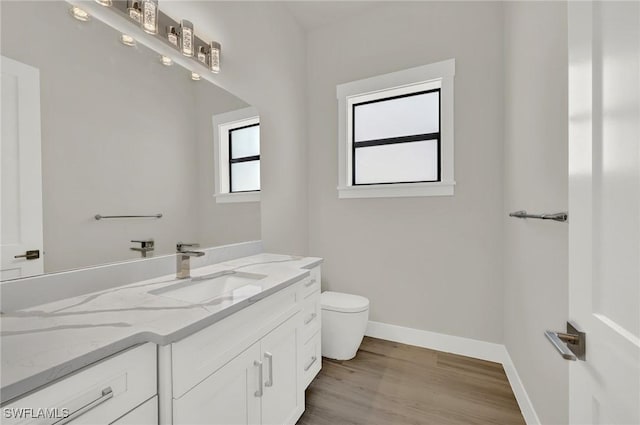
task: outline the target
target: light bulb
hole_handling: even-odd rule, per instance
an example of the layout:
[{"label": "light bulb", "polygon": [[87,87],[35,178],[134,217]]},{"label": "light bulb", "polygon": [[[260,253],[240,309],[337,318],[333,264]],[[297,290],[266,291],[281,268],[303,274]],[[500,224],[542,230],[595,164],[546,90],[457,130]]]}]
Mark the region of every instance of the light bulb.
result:
[{"label": "light bulb", "polygon": [[132,36],[125,34],[121,34],[120,39],[121,43],[127,46],[132,47],[136,45],[136,41],[135,40]]},{"label": "light bulb", "polygon": [[90,20],[90,15],[84,10],[76,6],[73,6],[70,11],[73,17],[78,20],[84,22],[86,22]]},{"label": "light bulb", "polygon": [[169,66],[173,65],[173,61],[170,57],[162,55],[161,54],[160,59],[162,65]]}]

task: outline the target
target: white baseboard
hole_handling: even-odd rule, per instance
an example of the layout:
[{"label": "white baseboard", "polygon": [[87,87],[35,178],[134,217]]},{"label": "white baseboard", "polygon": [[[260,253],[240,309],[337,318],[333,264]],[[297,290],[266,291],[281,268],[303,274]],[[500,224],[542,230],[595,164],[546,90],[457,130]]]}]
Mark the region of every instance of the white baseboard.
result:
[{"label": "white baseboard", "polygon": [[502,364],[511,387],[520,408],[523,416],[527,425],[540,425],[541,423],[530,399],[520,378],[516,368],[507,350],[503,345],[504,352]]},{"label": "white baseboard", "polygon": [[433,332],[377,322],[369,321],[365,334],[368,336],[402,343],[460,355],[501,363],[504,358],[505,349],[503,345],[494,343],[454,336]]},{"label": "white baseboard", "polygon": [[490,361],[502,364],[511,387],[527,425],[540,425],[539,419],[514,365],[504,345],[483,341],[394,325],[369,320],[365,335],[372,337],[401,343]]}]

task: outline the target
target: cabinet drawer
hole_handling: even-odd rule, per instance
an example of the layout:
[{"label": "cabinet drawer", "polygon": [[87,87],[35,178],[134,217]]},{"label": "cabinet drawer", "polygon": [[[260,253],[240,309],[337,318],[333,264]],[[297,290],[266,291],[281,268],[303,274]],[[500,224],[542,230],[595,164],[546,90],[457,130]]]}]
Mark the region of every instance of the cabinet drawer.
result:
[{"label": "cabinet drawer", "polygon": [[321,275],[320,266],[317,266],[310,270],[310,277],[304,281],[302,293],[303,297],[306,297],[312,293],[316,291],[320,290],[321,284]]},{"label": "cabinet drawer", "polygon": [[321,325],[321,315],[320,292],[318,291],[304,298],[303,304],[302,321],[303,319],[302,331],[303,341],[307,340],[319,330]]},{"label": "cabinet drawer", "polygon": [[[72,375],[3,407],[3,424],[52,424],[67,416],[71,416],[70,424],[107,424],[113,422],[156,394],[157,388],[156,345],[148,343],[113,356],[87,367]],[[58,417],[44,420],[41,418],[31,419],[7,417],[7,409],[52,409],[45,412]]]},{"label": "cabinet drawer", "polygon": [[171,345],[173,378],[173,398],[179,398],[189,390],[209,376],[271,330],[276,326],[295,314],[300,308],[297,297],[298,284],[294,284],[249,306],[210,326],[182,340]]},{"label": "cabinet drawer", "polygon": [[321,353],[321,332],[317,332],[315,335],[305,342],[303,350],[303,357],[302,362],[303,372],[303,387],[306,389],[321,369],[322,360]]}]

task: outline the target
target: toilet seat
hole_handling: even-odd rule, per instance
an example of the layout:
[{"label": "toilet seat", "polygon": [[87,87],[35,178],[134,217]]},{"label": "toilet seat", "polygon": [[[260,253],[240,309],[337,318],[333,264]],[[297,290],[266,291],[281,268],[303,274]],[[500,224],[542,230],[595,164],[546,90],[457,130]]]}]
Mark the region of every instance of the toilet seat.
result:
[{"label": "toilet seat", "polygon": [[369,300],[364,297],[356,295],[327,291],[326,291],[321,294],[321,306],[322,310],[332,311],[344,313],[356,313],[368,310],[369,306]]}]

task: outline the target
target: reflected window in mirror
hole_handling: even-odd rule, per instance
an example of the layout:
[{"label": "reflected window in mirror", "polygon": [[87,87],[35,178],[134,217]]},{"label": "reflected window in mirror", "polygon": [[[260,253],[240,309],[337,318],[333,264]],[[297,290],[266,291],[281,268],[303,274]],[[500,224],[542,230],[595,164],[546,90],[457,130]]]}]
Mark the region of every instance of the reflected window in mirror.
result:
[{"label": "reflected window in mirror", "polygon": [[250,107],[218,115],[213,117],[214,141],[216,156],[216,201],[220,203],[239,202],[254,202],[260,200],[260,120],[255,108]]},{"label": "reflected window in mirror", "polygon": [[228,131],[229,147],[229,193],[260,191],[260,134],[259,123],[252,123],[236,127],[232,127]]}]

